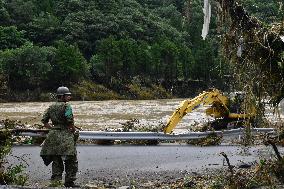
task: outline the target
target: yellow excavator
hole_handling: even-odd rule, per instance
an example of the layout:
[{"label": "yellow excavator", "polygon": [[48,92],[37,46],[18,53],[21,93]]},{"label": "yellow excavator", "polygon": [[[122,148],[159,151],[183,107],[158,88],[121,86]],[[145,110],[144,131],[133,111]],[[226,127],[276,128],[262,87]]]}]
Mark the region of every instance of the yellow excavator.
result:
[{"label": "yellow excavator", "polygon": [[[250,107],[248,112],[244,112],[232,113],[230,107],[232,107],[232,100],[230,103],[230,98],[226,96],[220,91],[216,89],[212,89],[203,92],[194,98],[192,99],[182,101],[179,106],[174,112],[163,129],[164,133],[171,133],[176,126],[180,121],[186,114],[191,112],[196,109],[201,105],[210,105],[210,107],[205,110],[205,113],[210,116],[214,117],[216,121],[215,124],[211,124],[215,130],[223,129],[225,128],[227,123],[234,121],[238,121],[251,120],[255,117],[256,113],[256,109],[254,107]],[[222,119],[222,123],[226,123],[226,124],[218,125],[220,122]],[[236,107],[236,97],[234,101]],[[237,106],[241,106],[238,103]]]}]

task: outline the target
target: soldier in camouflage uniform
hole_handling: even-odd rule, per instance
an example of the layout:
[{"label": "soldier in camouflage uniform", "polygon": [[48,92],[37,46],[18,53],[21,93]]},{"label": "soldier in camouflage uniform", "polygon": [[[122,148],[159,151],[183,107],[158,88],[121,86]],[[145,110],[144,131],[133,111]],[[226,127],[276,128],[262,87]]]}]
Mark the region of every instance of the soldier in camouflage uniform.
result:
[{"label": "soldier in camouflage uniform", "polygon": [[[76,174],[78,170],[78,166],[77,155],[74,136],[75,130],[72,108],[68,102],[71,98],[71,93],[67,87],[59,87],[57,90],[58,101],[50,106],[44,113],[42,120],[43,125],[50,130],[44,143],[40,154],[46,166],[52,162],[52,170],[51,183],[60,183],[62,179],[62,175],[64,170],[64,163],[65,165],[65,181],[64,185],[67,187],[77,187],[74,183],[76,179]],[[48,123],[50,119],[52,121],[52,125]]]}]

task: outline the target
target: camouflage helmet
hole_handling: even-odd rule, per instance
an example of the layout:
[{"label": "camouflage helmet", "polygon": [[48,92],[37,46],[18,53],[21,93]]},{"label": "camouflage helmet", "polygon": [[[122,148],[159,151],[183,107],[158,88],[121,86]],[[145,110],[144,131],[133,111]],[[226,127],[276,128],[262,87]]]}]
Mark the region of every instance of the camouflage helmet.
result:
[{"label": "camouflage helmet", "polygon": [[67,87],[62,86],[58,88],[56,93],[58,97],[59,96],[66,95],[71,95],[71,93]]}]

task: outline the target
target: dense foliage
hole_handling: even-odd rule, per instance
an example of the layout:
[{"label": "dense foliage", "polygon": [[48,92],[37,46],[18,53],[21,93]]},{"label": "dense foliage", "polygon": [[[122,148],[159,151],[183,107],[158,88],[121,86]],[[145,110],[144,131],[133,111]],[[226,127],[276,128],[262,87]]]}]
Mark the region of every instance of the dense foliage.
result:
[{"label": "dense foliage", "polygon": [[[15,100],[18,93],[31,93],[35,97],[31,100],[39,99],[41,93],[53,91],[60,85],[74,86],[80,84],[83,80],[102,85],[120,95],[127,98],[134,98],[142,95],[129,95],[129,86],[138,85],[140,90],[154,85],[163,87],[169,93],[182,97],[195,94],[204,89],[215,86],[222,88],[227,86],[225,75],[229,75],[228,66],[222,58],[219,48],[220,35],[218,27],[217,10],[213,9],[209,35],[206,40],[202,40],[201,33],[203,22],[203,1],[199,0],[105,0],[88,1],[84,0],[65,0],[61,1],[55,0],[1,0],[0,19],[0,97]],[[278,11],[279,7],[278,1],[272,1],[268,4],[252,0],[243,1],[249,10],[268,24],[281,19],[284,14]],[[269,17],[265,16],[269,13]]]}]

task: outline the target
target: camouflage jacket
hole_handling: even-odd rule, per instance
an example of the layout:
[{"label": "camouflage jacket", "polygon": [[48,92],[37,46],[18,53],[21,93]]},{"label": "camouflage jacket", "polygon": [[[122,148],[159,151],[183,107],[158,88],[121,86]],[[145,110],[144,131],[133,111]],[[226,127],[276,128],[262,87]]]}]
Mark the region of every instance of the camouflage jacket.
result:
[{"label": "camouflage jacket", "polygon": [[74,125],[74,120],[71,106],[67,103],[63,102],[57,102],[53,104],[44,112],[44,114],[42,120],[41,119],[42,123],[48,123],[50,119],[51,120],[53,125],[52,128],[48,134],[40,153],[41,156],[52,155],[76,155],[76,149],[74,139],[74,135],[71,131],[67,130],[69,125]]}]

